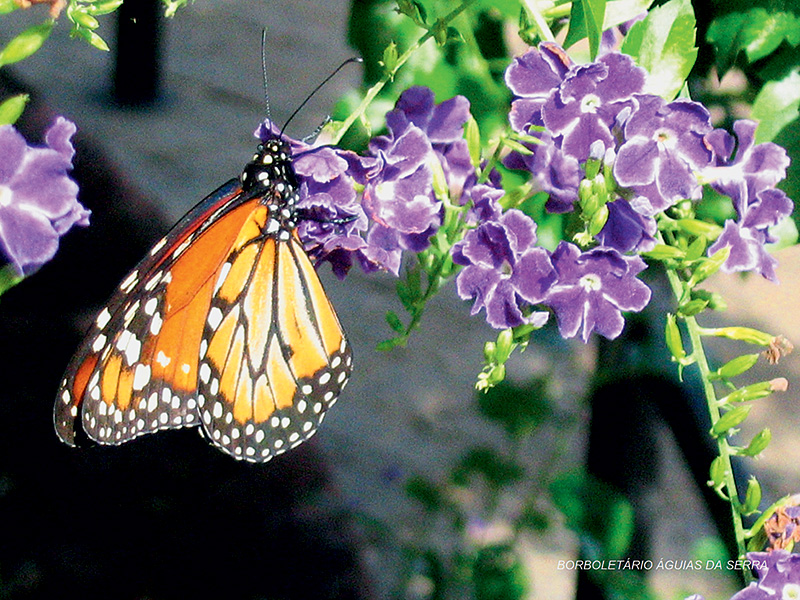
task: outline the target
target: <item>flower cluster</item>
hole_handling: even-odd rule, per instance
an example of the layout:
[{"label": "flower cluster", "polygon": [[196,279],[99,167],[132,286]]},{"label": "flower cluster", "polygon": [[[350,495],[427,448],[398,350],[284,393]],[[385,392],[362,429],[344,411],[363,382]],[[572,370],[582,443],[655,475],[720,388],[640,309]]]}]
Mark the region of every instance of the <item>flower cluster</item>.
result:
[{"label": "flower cluster", "polygon": [[29,147],[24,139],[12,125],[0,126],[0,156],[4,157],[0,165],[0,248],[19,276],[28,276],[53,257],[58,247],[59,239],[74,225],[88,226],[90,212],[77,201],[78,186],[67,174],[72,167],[73,148],[71,139],[77,129],[72,122],[59,117],[46,133],[47,148]]},{"label": "flower cluster", "polygon": [[[740,120],[734,127],[736,137],[712,127],[708,111],[699,103],[682,99],[671,101],[644,92],[647,74],[626,55],[609,52],[591,64],[575,65],[556,44],[546,43],[513,60],[504,77],[514,97],[508,120],[528,151],[512,151],[502,160],[507,168],[528,170],[548,197],[546,209],[554,214],[580,210],[586,231],[551,251],[538,246],[536,222],[521,210],[500,206],[504,194],[496,172],[485,173],[470,157],[463,126],[471,119],[469,102],[459,95],[436,106],[432,91],[418,86],[405,91],[386,118],[388,133],[371,140],[367,157],[329,147],[298,144],[295,155],[296,171],[302,182],[302,208],[315,216],[302,224],[301,235],[314,259],[331,261],[334,272],[342,278],[356,262],[366,271],[381,269],[400,274],[402,251],[423,252],[444,226],[453,263],[461,268],[456,283],[460,297],[473,300],[472,314],[484,309],[489,325],[502,329],[523,325],[543,326],[552,310],[562,335],[587,340],[593,331],[612,339],[623,331],[623,311],[641,311],[650,299],[650,289],[636,277],[647,267],[639,254],[655,247],[659,216],[683,200],[700,200],[704,183],[732,199],[738,219],[729,221],[708,252],[730,247],[723,271],[755,270],[774,281],[774,262],[764,245],[775,240],[768,231],[792,212],[792,202],[774,185],[785,176],[788,160],[783,149],[771,143],[754,145],[754,123]],[[460,211],[454,227],[445,223],[448,209]]]}]

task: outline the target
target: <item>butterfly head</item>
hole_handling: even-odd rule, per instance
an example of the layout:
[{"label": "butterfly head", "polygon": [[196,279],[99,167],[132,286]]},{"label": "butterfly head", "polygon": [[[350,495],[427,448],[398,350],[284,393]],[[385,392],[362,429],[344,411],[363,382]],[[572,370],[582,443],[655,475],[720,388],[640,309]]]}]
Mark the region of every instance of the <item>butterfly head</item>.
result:
[{"label": "butterfly head", "polygon": [[279,138],[275,137],[264,140],[258,147],[251,161],[245,167],[240,178],[243,191],[251,197],[261,197],[261,203],[269,210],[269,217],[264,226],[264,233],[285,240],[289,239],[297,224],[298,217],[297,204],[299,200],[299,183],[292,164],[292,152],[289,143]]},{"label": "butterfly head", "polygon": [[240,179],[244,190],[250,192],[266,191],[281,184],[285,187],[295,189],[299,186],[292,164],[292,153],[288,142],[277,138],[273,138],[260,143],[251,161],[245,166]]}]

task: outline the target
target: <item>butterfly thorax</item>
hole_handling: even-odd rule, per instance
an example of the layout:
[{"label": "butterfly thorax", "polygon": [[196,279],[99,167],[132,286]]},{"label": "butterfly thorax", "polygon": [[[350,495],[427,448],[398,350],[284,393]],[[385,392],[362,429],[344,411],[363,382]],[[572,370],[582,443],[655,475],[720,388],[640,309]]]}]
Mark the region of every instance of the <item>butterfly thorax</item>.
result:
[{"label": "butterfly thorax", "polygon": [[285,240],[290,237],[297,224],[297,204],[299,200],[299,185],[292,164],[291,150],[288,143],[278,139],[270,139],[259,145],[252,159],[244,168],[241,177],[242,189],[251,196],[262,196],[261,203],[269,209],[269,218],[262,233]]}]

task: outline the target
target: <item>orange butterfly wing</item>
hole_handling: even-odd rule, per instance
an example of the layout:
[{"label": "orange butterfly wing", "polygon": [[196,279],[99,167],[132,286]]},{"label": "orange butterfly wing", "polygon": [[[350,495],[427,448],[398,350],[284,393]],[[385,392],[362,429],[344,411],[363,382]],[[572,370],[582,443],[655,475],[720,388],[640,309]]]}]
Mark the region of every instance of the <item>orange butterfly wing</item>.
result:
[{"label": "orange butterfly wing", "polygon": [[127,275],[107,305],[100,313],[81,347],[74,357],[61,384],[55,407],[55,425],[59,437],[68,444],[75,445],[75,425],[82,412],[82,425],[88,436],[99,443],[118,444],[159,429],[197,425],[196,404],[198,349],[218,267],[222,264],[236,235],[257,201],[241,202],[244,198],[238,182],[231,181],[198,205],[178,226],[156,245],[147,257]]},{"label": "orange butterfly wing", "polygon": [[269,216],[267,207],[259,207],[251,216],[251,226],[246,225],[220,271],[203,335],[199,372],[200,379],[198,399],[204,431],[212,442],[235,457],[253,461],[264,461],[301,443],[313,435],[329,407],[333,405],[346,384],[352,368],[351,353],[338,320],[314,269],[295,234],[287,240],[253,234],[264,229]]}]

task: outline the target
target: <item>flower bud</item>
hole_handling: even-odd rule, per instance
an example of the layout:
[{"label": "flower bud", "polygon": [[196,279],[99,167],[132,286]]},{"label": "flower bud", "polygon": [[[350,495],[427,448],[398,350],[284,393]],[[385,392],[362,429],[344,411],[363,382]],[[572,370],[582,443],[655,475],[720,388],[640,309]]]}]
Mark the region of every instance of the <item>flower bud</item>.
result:
[{"label": "flower bud", "polygon": [[718,238],[722,230],[718,225],[696,219],[687,218],[685,219],[678,219],[676,222],[678,229],[693,236],[701,236],[710,241]]},{"label": "flower bud", "polygon": [[705,300],[696,298],[680,306],[678,310],[679,314],[684,317],[693,316],[703,311],[708,306],[708,302]]},{"label": "flower bud", "polygon": [[590,220],[588,231],[592,237],[598,235],[605,225],[609,216],[609,208],[604,204],[595,211]]},{"label": "flower bud", "polygon": [[649,251],[641,253],[646,258],[648,258],[661,261],[669,259],[683,259],[686,253],[681,249],[663,244],[657,244]]},{"label": "flower bud", "polygon": [[728,379],[739,375],[745,372],[754,366],[758,360],[760,354],[756,353],[752,354],[743,355],[733,359],[718,369],[717,368],[716,374],[719,378]]},{"label": "flower bud", "polygon": [[749,480],[744,503],[741,508],[742,514],[746,516],[755,512],[756,512],[761,501],[762,494],[761,487],[756,478],[751,476]]},{"label": "flower bud", "polygon": [[761,453],[768,445],[771,440],[771,432],[769,428],[764,428],[753,438],[746,448],[741,449],[736,452],[737,455],[744,456],[754,457]]},{"label": "flower bud", "polygon": [[713,426],[711,430],[711,435],[716,438],[726,434],[733,428],[742,423],[747,417],[752,407],[751,405],[740,405],[725,413],[721,417]]},{"label": "flower bud", "polygon": [[692,288],[699,283],[718,271],[721,266],[727,259],[730,253],[730,247],[726,246],[721,248],[710,257],[701,262],[692,275],[688,283],[688,287]]},{"label": "flower bud", "polygon": [[724,486],[725,474],[726,474],[723,460],[718,455],[712,462],[709,470],[710,478],[709,485],[719,493]]},{"label": "flower bud", "polygon": [[667,346],[674,360],[680,362],[687,356],[683,347],[680,332],[677,323],[675,315],[668,313],[667,317],[665,334]]},{"label": "flower bud", "polygon": [[481,144],[479,127],[475,118],[470,115],[470,116],[464,127],[465,131],[465,138],[467,142],[468,150],[473,167],[477,168],[480,166],[481,156]]},{"label": "flower bud", "polygon": [[769,346],[775,337],[770,334],[746,327],[734,326],[730,327],[714,328],[700,328],[700,334],[706,336],[723,337],[762,346]]},{"label": "flower bud", "polygon": [[512,329],[509,328],[501,331],[498,335],[496,345],[495,359],[497,363],[502,364],[506,362],[514,348],[513,333]]}]

